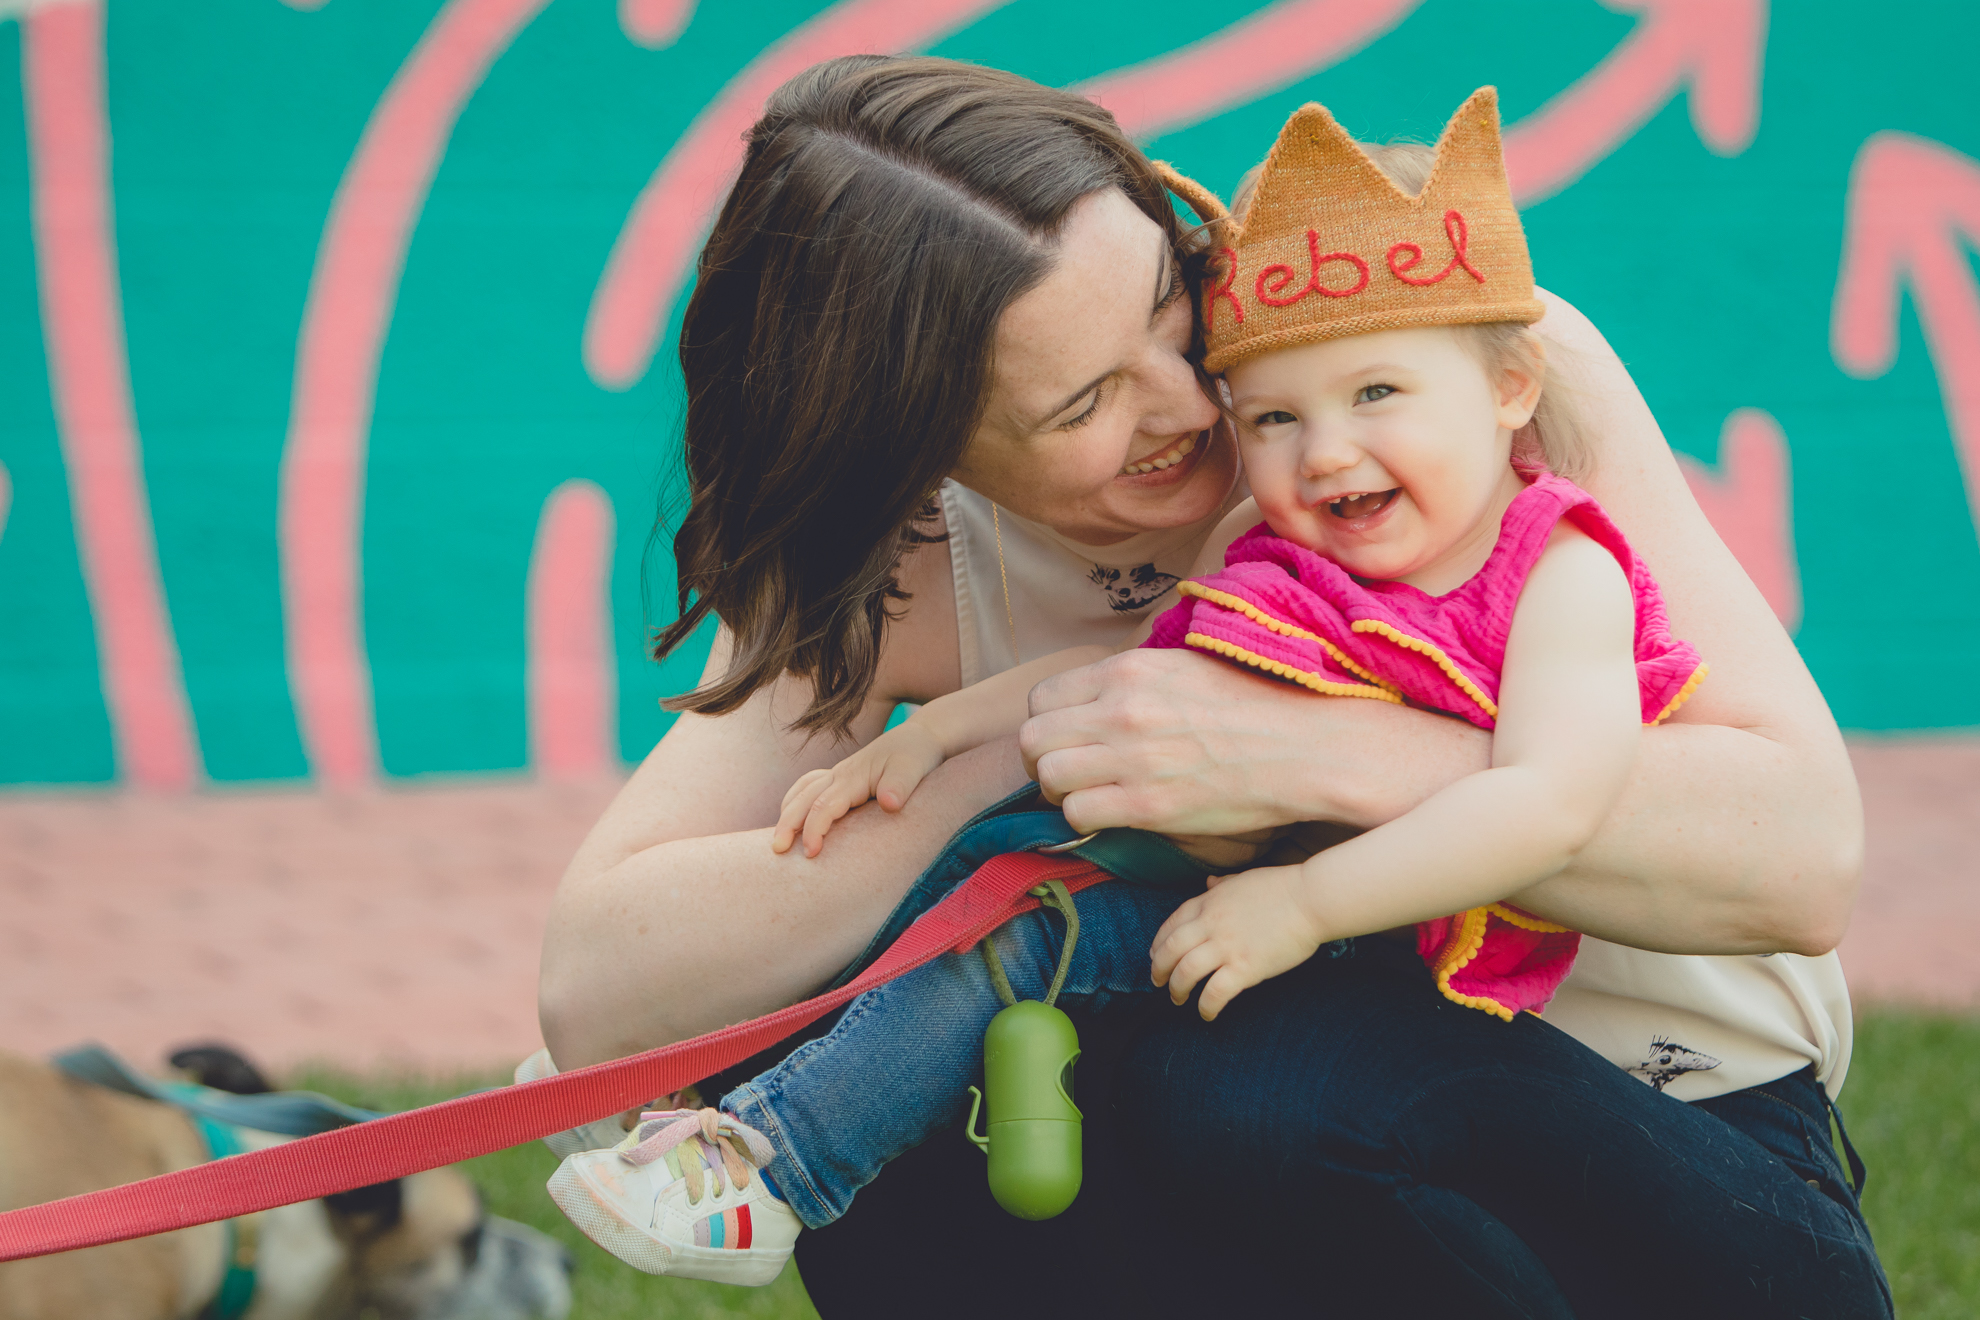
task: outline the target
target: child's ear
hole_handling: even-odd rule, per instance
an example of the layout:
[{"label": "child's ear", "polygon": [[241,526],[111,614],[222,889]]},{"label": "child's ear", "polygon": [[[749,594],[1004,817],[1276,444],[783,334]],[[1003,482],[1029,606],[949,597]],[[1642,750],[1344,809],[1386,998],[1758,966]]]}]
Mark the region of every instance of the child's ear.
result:
[{"label": "child's ear", "polygon": [[1539,336],[1530,334],[1523,336],[1524,359],[1503,369],[1496,383],[1498,425],[1515,433],[1531,421],[1541,395],[1545,378],[1546,350]]}]

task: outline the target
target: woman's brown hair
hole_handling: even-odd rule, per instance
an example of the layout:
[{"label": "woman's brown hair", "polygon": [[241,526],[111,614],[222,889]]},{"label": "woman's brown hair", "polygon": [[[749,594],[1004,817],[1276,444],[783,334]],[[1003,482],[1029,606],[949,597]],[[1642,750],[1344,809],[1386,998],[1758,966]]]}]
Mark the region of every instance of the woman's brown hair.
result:
[{"label": "woman's brown hair", "polygon": [[1159,174],[1103,109],[1079,96],[997,71],[935,58],[852,56],[817,65],[779,88],[749,135],[743,168],[701,255],[679,342],[687,393],[685,444],[691,503],[674,540],[680,616],[657,635],[656,659],[676,649],[712,612],[730,629],[734,648],[725,674],[666,706],[713,716],[733,710],[787,672],[811,679],[815,696],[794,725],[802,730],[843,730],[861,710],[875,677],[884,632],[902,592],[896,569],[905,550],[932,541],[933,493],[958,462],[988,403],[997,323],[1007,307],[1050,273],[1058,232],[1077,201],[1103,188],[1119,188],[1177,243],[1182,235]]}]

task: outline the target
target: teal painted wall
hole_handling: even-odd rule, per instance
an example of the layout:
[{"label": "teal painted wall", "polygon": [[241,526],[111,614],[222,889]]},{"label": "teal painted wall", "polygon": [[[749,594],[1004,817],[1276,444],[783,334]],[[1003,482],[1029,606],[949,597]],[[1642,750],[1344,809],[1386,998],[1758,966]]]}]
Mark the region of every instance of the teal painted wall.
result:
[{"label": "teal painted wall", "polygon": [[[580,345],[594,291],[639,190],[699,111],[770,42],[823,8],[809,1],[701,4],[673,45],[648,50],[629,39],[610,0],[552,0],[499,55],[462,109],[411,235],[378,370],[362,508],[363,614],[381,772],[389,778],[527,767],[525,580],[544,499],[568,478],[595,481],[617,513],[609,592],[621,756],[637,760],[666,727],[655,700],[690,684],[701,656],[644,660],[643,636],[671,607],[671,561],[648,537],[657,501],[676,494],[680,394],[670,338],[630,389],[604,388],[589,375]],[[1862,380],[1837,365],[1830,334],[1854,162],[1872,134],[1898,130],[1980,157],[1970,53],[1980,46],[1980,10],[1946,1],[1864,10],[1832,0],[1803,0],[1767,15],[1757,131],[1732,155],[1702,143],[1686,86],[1677,83],[1572,185],[1526,210],[1539,278],[1594,318],[1630,366],[1677,449],[1711,465],[1729,412],[1764,408],[1788,440],[1801,612],[1796,639],[1846,727],[1884,730],[1980,725],[1980,688],[1963,681],[1980,636],[1980,551],[1941,381],[1956,365],[1905,298],[1894,367]],[[108,182],[129,376],[159,566],[203,776],[217,782],[301,779],[311,773],[284,648],[277,492],[306,302],[327,216],[369,117],[443,7],[432,0],[331,0],[312,12],[269,0],[110,0],[102,65],[111,150]],[[51,380],[34,211],[24,31],[60,5],[0,29],[0,459],[12,496],[0,530],[0,783],[100,782],[121,773]],[[1244,93],[1246,66],[1233,67],[1232,107],[1153,139],[1152,152],[1226,191],[1300,101],[1319,98],[1361,136],[1431,138],[1473,86],[1497,83],[1508,126],[1533,114],[1684,6],[1531,0],[1493,6],[1426,0],[1362,48],[1283,87]],[[1010,0],[924,48],[1067,85],[1165,54],[1277,6]],[[1940,305],[1974,299],[1970,233],[1958,238],[1957,278]]]}]

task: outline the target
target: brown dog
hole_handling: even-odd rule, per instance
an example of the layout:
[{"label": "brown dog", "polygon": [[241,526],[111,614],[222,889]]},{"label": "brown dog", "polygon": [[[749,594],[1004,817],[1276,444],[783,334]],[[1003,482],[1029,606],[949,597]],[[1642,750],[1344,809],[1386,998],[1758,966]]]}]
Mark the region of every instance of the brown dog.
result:
[{"label": "brown dog", "polygon": [[[569,1312],[568,1257],[555,1241],[521,1225],[484,1215],[474,1186],[456,1169],[440,1169],[321,1200],[283,1207],[248,1218],[233,1237],[237,1255],[250,1251],[258,1280],[246,1320],[467,1320],[559,1320]],[[126,1096],[73,1080],[36,1061],[0,1052],[0,1210],[33,1204],[189,1167],[208,1157],[194,1124],[175,1107]],[[153,1237],[0,1265],[0,1320],[189,1320],[203,1312],[221,1287],[230,1234],[218,1223]],[[249,1147],[273,1144],[284,1138],[242,1132]]]}]

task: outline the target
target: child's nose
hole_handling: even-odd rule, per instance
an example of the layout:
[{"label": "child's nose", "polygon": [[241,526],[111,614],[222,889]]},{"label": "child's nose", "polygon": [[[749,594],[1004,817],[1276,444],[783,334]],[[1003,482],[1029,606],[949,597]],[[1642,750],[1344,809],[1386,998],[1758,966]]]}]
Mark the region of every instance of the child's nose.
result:
[{"label": "child's nose", "polygon": [[1300,453],[1300,475],[1307,480],[1321,479],[1351,467],[1361,459],[1360,451],[1354,446],[1326,433],[1317,427]]}]

